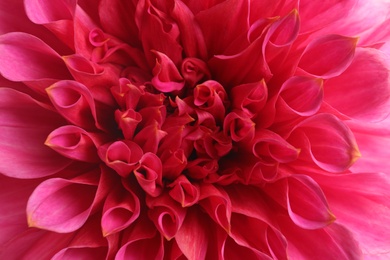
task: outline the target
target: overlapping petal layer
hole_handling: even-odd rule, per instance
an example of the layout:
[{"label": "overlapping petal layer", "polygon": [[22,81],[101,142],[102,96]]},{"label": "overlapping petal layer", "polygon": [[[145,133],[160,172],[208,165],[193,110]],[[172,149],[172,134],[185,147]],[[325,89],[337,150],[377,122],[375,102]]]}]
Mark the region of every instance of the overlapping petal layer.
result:
[{"label": "overlapping petal layer", "polygon": [[0,228],[0,259],[252,259],[377,259],[389,257],[390,164],[388,160],[390,83],[389,33],[390,3],[386,0],[370,2],[355,0],[317,2],[306,0],[212,0],[206,1],[184,0],[131,0],[121,1],[93,0],[17,1],[0,0]]}]

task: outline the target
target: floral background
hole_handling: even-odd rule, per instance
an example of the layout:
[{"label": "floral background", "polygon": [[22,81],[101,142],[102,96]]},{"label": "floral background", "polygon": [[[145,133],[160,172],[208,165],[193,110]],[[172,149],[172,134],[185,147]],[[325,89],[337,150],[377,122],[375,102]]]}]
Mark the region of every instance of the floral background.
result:
[{"label": "floral background", "polygon": [[390,95],[390,1],[328,0],[324,1],[294,0],[50,0],[0,0],[0,259],[369,259],[390,259],[390,149],[389,107]]}]

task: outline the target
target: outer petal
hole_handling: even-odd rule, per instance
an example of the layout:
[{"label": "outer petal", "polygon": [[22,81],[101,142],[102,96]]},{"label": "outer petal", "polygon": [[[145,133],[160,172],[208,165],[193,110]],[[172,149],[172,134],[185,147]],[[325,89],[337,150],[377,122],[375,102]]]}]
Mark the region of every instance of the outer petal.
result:
[{"label": "outer petal", "polygon": [[46,109],[39,103],[28,96],[19,92],[3,87],[0,91],[0,172],[8,176],[18,178],[37,178],[53,174],[61,170],[70,164],[70,160],[56,153],[44,144],[47,135],[55,128],[65,123],[61,117],[55,113]]},{"label": "outer petal", "polygon": [[61,233],[66,233],[74,231],[80,228],[86,221],[92,209],[92,204],[94,200],[97,189],[96,175],[98,175],[100,171],[95,171],[72,180],[68,180],[59,178],[54,178],[47,180],[39,185],[32,194],[27,205],[27,211],[29,226],[33,227],[37,227]]},{"label": "outer petal", "polygon": [[[65,79],[70,78],[69,72],[60,56],[44,42],[38,38],[29,34],[18,32],[14,32],[0,36],[0,56],[2,57],[0,60],[0,71],[3,76],[10,80],[15,81],[31,82],[34,81],[42,81],[46,83],[46,85],[52,83],[56,79]],[[25,65],[29,63],[29,67]]]},{"label": "outer petal", "polygon": [[350,117],[365,121],[378,121],[387,117],[390,112],[390,63],[380,51],[374,49],[364,48],[358,48],[354,60],[347,70],[339,76],[329,80],[325,84],[325,101],[340,112]]},{"label": "outer petal", "polygon": [[325,78],[329,78],[340,75],[352,62],[357,42],[357,38],[351,38],[338,35],[328,35],[316,39],[308,44],[297,66],[307,73],[314,76]]},{"label": "outer petal", "polygon": [[334,176],[324,176],[326,175],[315,176],[315,178],[323,188],[332,209],[337,217],[337,222],[343,225],[353,233],[359,242],[364,254],[370,256],[374,259],[385,259],[390,257],[389,247],[390,243],[390,228],[388,224],[390,221],[390,179],[388,174],[372,173],[358,173],[356,174],[350,174]]}]

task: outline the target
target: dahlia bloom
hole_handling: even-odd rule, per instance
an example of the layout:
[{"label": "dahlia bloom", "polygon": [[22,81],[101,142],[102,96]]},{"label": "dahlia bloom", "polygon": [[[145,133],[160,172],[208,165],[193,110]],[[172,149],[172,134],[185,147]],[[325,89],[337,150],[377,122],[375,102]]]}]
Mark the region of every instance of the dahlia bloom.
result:
[{"label": "dahlia bloom", "polygon": [[390,99],[390,5],[389,1],[343,0],[316,1],[308,0],[40,0],[0,0],[0,259],[336,259],[390,259],[390,122],[388,118]]}]

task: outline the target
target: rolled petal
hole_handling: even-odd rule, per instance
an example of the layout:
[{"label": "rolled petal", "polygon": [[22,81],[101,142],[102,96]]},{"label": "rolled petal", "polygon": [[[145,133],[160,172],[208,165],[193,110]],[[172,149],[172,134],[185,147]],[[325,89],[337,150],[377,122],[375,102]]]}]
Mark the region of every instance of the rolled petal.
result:
[{"label": "rolled petal", "polygon": [[105,201],[103,208],[103,213],[101,221],[102,228],[103,234],[105,237],[114,233],[116,233],[126,228],[132,224],[138,217],[140,213],[140,202],[137,196],[132,192],[128,190],[120,189],[117,187],[112,190],[108,195]]},{"label": "rolled petal", "polygon": [[267,101],[268,96],[267,87],[265,81],[261,80],[260,82],[252,83],[245,84],[236,86],[231,89],[232,102],[232,106],[237,109],[241,109],[243,111],[251,118],[255,116],[265,105]]},{"label": "rolled petal", "polygon": [[38,178],[51,175],[60,171],[70,164],[71,160],[60,155],[48,147],[44,145],[45,140],[48,134],[57,127],[65,123],[57,113],[53,112],[27,95],[11,89],[1,88],[0,95],[0,172],[5,175],[16,178]]},{"label": "rolled petal", "polygon": [[200,195],[200,190],[199,186],[195,183],[194,184],[189,181],[184,175],[180,175],[173,183],[168,186],[172,187],[173,188],[169,191],[169,195],[175,200],[180,203],[182,207],[188,207],[193,205],[198,202]]},{"label": "rolled petal", "polygon": [[140,161],[143,155],[143,150],[134,142],[125,140],[123,141],[117,141],[112,143],[108,143],[104,145],[99,147],[98,154],[102,161],[106,163],[106,165],[115,170],[119,175],[123,177],[127,177],[135,168],[137,168]]},{"label": "rolled petal", "polygon": [[[329,114],[318,114],[299,123],[293,132],[293,133],[301,135],[295,137],[293,136],[288,139],[292,142],[301,142],[301,144],[295,144],[305,150],[316,164],[323,169],[330,172],[342,172],[348,168],[361,156],[355,139],[351,131],[346,124],[341,121],[334,116]],[[301,154],[305,157],[305,152]]]},{"label": "rolled petal", "polygon": [[162,260],[164,256],[163,236],[159,233],[147,217],[148,216],[142,216],[124,235],[123,239],[124,243],[120,248],[117,253],[115,257],[116,260],[129,259],[144,259],[146,260],[151,259]]},{"label": "rolled petal", "polygon": [[156,60],[156,65],[154,66],[153,73],[154,77],[152,79],[153,86],[158,90],[165,93],[175,91],[181,90],[184,86],[184,80],[181,76],[178,70],[172,60],[167,56],[163,53],[158,52],[154,52],[157,57]]},{"label": "rolled petal", "polygon": [[142,118],[141,114],[137,112],[132,109],[129,109],[125,111],[116,110],[115,113],[115,118],[117,122],[119,127],[122,131],[123,134],[126,139],[132,139],[134,135],[137,125],[141,122]]},{"label": "rolled petal", "polygon": [[90,133],[81,128],[76,126],[68,125],[56,129],[50,133],[45,142],[45,144],[54,150],[63,155],[69,158],[82,161],[89,162],[98,162],[99,158],[97,155],[97,149],[103,141],[103,137],[98,135],[99,134]]},{"label": "rolled petal", "polygon": [[333,78],[326,82],[325,87],[325,101],[340,112],[350,117],[364,121],[381,121],[389,115],[390,101],[390,63],[383,58],[382,53],[375,49],[363,48],[358,48],[354,59],[352,63],[344,73],[337,77]]},{"label": "rolled petal", "polygon": [[159,158],[153,153],[147,152],[141,157],[139,166],[134,170],[134,174],[138,182],[144,191],[151,196],[155,197],[159,196],[162,192],[162,164]]},{"label": "rolled petal", "polygon": [[227,136],[231,136],[232,140],[236,142],[245,141],[243,140],[248,141],[252,140],[255,134],[255,124],[245,113],[238,110],[239,111],[234,111],[226,115],[223,126],[225,133]]},{"label": "rolled petal", "polygon": [[149,218],[153,221],[156,227],[164,237],[168,240],[174,238],[184,221],[186,213],[186,209],[184,208],[170,197],[166,192],[161,196],[154,198],[148,197],[146,202],[149,208],[148,214]]},{"label": "rolled petal", "polygon": [[97,122],[96,108],[95,103],[91,94],[89,90],[82,84],[75,81],[59,81],[47,89],[46,90],[53,104],[59,113],[72,123],[83,128],[88,129],[95,129]]},{"label": "rolled petal", "polygon": [[44,229],[61,233],[67,233],[72,232],[78,229],[85,223],[91,212],[97,188],[96,174],[100,174],[98,170],[72,180],[68,180],[59,178],[52,178],[41,183],[33,192],[28,201],[27,207],[28,223],[30,227],[37,227]]},{"label": "rolled petal", "polygon": [[[316,39],[308,44],[297,66],[307,73],[316,77],[320,77],[325,79],[334,77],[339,75],[346,70],[351,63],[353,59],[357,42],[357,38],[353,38],[337,35],[328,35]],[[321,55],[325,53],[327,55]]]},{"label": "rolled petal", "polygon": [[194,58],[187,58],[183,60],[181,67],[181,73],[187,84],[191,87],[192,87],[198,83],[201,79],[209,80],[211,76],[206,63],[202,60]]},{"label": "rolled petal", "polygon": [[231,213],[232,207],[230,199],[227,193],[217,188],[213,185],[208,184],[200,185],[200,199],[199,203],[201,206],[213,220],[223,228],[229,234],[231,227],[230,218],[231,220]]},{"label": "rolled petal", "polygon": [[265,161],[273,160],[281,163],[285,163],[293,161],[297,159],[300,152],[299,148],[296,148],[290,144],[280,136],[275,133],[265,129],[263,130],[255,131],[255,136],[253,140],[249,144],[250,147],[247,148],[257,157]]}]

